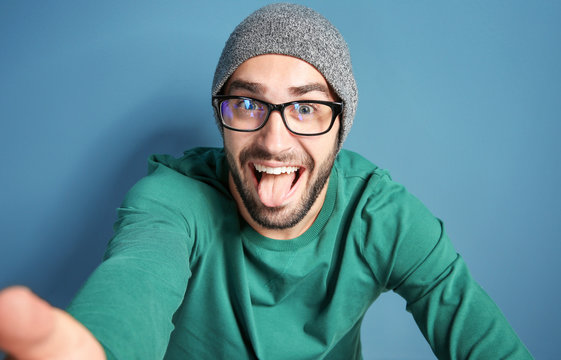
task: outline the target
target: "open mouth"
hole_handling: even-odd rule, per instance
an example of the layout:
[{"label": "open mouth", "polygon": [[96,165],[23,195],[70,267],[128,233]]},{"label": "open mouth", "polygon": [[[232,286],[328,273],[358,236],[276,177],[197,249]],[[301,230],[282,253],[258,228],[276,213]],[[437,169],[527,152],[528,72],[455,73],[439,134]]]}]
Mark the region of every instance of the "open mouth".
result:
[{"label": "open mouth", "polygon": [[276,207],[284,205],[285,201],[292,195],[296,188],[296,186],[304,171],[304,167],[294,166],[283,166],[273,167],[254,163],[249,165],[252,168],[259,196],[263,204],[269,207]]},{"label": "open mouth", "polygon": [[287,175],[294,174],[294,179],[291,184],[291,188],[297,182],[300,176],[301,171],[300,167],[291,166],[285,167],[267,167],[263,165],[257,164],[253,164],[254,174],[259,184],[264,174],[272,175],[276,175],[287,174]]}]

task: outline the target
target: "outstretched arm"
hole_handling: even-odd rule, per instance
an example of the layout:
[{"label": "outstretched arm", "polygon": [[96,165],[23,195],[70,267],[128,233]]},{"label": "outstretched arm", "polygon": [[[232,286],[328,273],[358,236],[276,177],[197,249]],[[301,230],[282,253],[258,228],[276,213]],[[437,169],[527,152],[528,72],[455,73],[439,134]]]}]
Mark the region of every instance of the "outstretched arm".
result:
[{"label": "outstretched arm", "polygon": [[53,307],[24,287],[15,286],[0,291],[0,349],[8,353],[13,359],[30,360],[38,359],[55,360],[73,359],[102,360],[106,359],[103,348],[88,329],[63,310]]}]

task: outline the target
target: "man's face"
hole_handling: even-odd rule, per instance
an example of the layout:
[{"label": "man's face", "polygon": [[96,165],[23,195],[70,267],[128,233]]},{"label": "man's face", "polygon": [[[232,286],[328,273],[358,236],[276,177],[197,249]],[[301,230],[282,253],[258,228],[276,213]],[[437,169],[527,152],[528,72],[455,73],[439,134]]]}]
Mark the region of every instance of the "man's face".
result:
[{"label": "man's face", "polygon": [[[328,133],[317,136],[299,136],[292,133],[286,128],[278,111],[274,111],[263,128],[254,132],[240,132],[224,129],[224,145],[230,170],[230,189],[244,218],[260,233],[273,238],[286,239],[298,236],[311,226],[322,207],[333,162],[336,154],[339,128],[339,118]],[[299,100],[315,100],[336,101],[325,79],[312,65],[292,57],[280,55],[262,55],[247,60],[235,71],[226,84],[225,94],[250,97],[276,104]]]}]

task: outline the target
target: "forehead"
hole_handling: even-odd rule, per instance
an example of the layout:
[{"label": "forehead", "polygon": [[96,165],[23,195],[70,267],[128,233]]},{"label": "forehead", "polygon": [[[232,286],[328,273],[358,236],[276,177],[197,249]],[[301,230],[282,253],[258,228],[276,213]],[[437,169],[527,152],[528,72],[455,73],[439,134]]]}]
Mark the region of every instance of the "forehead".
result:
[{"label": "forehead", "polygon": [[229,78],[224,88],[224,93],[228,94],[237,90],[241,90],[256,94],[280,93],[283,92],[293,94],[315,92],[329,100],[335,99],[334,93],[321,73],[315,67],[300,59],[290,56],[275,54],[267,54],[251,58],[242,63]]}]

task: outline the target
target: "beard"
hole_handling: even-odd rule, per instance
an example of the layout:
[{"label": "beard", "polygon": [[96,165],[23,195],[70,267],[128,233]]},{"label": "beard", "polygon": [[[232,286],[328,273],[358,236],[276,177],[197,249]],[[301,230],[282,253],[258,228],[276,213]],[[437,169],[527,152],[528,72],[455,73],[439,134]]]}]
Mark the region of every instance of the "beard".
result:
[{"label": "beard", "polygon": [[266,229],[275,230],[289,229],[297,225],[308,213],[314,204],[329,178],[336,155],[336,148],[332,149],[329,157],[317,167],[317,173],[309,178],[303,195],[294,208],[290,208],[286,206],[270,207],[264,205],[254,189],[253,179],[244,179],[240,170],[246,167],[249,160],[277,161],[281,162],[302,164],[310,175],[316,167],[315,161],[306,153],[300,154],[288,153],[274,156],[263,148],[256,145],[244,149],[240,152],[237,163],[233,155],[225,147],[225,152],[230,172],[235,186],[248,213],[255,222]]}]

